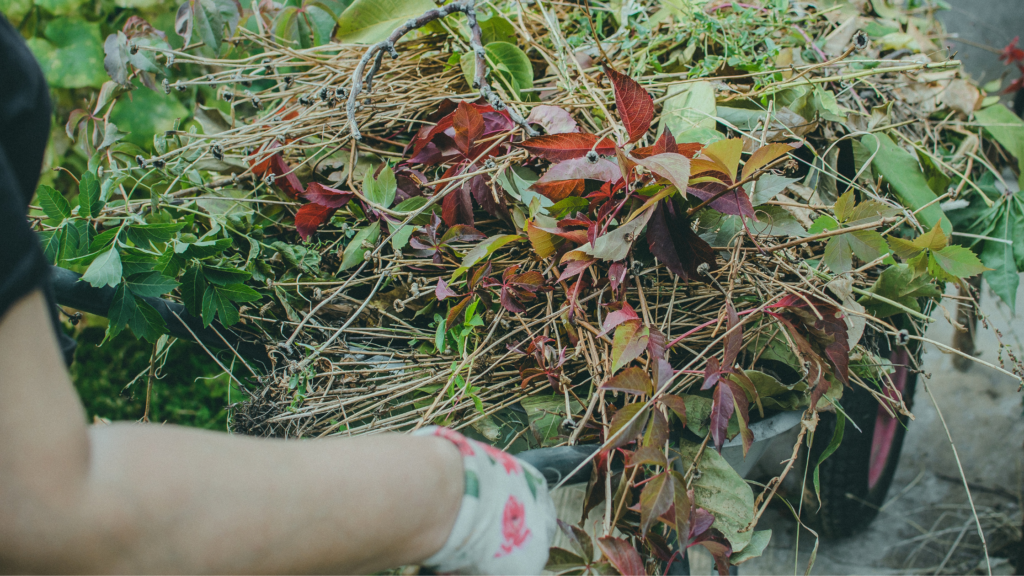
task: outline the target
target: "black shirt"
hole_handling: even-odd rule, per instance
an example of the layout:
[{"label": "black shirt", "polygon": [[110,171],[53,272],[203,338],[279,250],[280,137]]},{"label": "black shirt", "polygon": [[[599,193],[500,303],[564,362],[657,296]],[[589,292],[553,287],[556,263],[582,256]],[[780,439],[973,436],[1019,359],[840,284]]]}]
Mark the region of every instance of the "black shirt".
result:
[{"label": "black shirt", "polygon": [[37,239],[26,218],[28,205],[35,192],[51,125],[51,105],[46,82],[38,65],[21,36],[4,17],[0,14],[0,318],[16,302],[37,288],[42,288],[51,304],[51,318],[54,328],[61,337],[61,346],[69,363],[74,344],[62,333],[48,284],[48,264]]}]

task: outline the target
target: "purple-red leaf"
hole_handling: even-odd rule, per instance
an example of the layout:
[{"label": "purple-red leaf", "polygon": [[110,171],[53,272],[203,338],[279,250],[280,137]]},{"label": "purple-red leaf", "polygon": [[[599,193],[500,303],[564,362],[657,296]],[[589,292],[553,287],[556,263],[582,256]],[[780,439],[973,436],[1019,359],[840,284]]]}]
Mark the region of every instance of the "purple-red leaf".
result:
[{"label": "purple-red leaf", "polygon": [[605,66],[604,71],[611,81],[613,86],[616,100],[616,107],[628,134],[628,144],[640,139],[650,128],[654,113],[654,105],[653,100],[649,93],[635,81],[627,76]]},{"label": "purple-red leaf", "polygon": [[455,131],[454,139],[456,146],[463,155],[469,156],[472,149],[476,141],[484,132],[484,121],[479,111],[475,107],[471,106],[466,102],[462,101],[458,105],[453,117],[452,126]]},{"label": "purple-red leaf", "polygon": [[742,347],[742,327],[736,328],[739,323],[738,315],[731,302],[726,302],[727,329],[727,333],[724,344],[724,351],[723,366],[728,369],[734,366],[738,354]]},{"label": "purple-red leaf", "polygon": [[448,287],[443,278],[438,278],[438,282],[435,288],[435,295],[438,300],[442,302],[445,298],[452,297],[456,297],[459,295]]},{"label": "purple-red leaf", "polygon": [[284,160],[282,155],[279,153],[271,157],[270,162],[270,168],[275,176],[275,182],[290,198],[296,198],[303,194],[302,185],[298,178]]},{"label": "purple-red leaf", "polygon": [[720,450],[726,439],[728,423],[734,411],[735,406],[733,400],[733,391],[731,387],[723,383],[719,383],[714,392],[710,424],[710,428],[716,449]]},{"label": "purple-red leaf", "polygon": [[[750,198],[740,187],[724,194],[709,203],[710,207],[724,214],[733,215],[741,215],[748,218],[754,218],[755,214]],[[687,192],[703,201],[714,197],[726,190],[727,185],[717,182],[706,182],[687,188]]]},{"label": "purple-red leaf", "polygon": [[700,390],[708,390],[717,384],[721,375],[721,367],[718,358],[713,356],[707,359],[704,375],[704,382]]},{"label": "purple-red leaf", "polygon": [[540,105],[533,108],[526,121],[531,124],[539,124],[544,130],[546,134],[552,134],[571,133],[579,131],[579,127],[576,121],[569,112],[560,107],[549,105]]},{"label": "purple-red leaf", "polygon": [[649,248],[654,256],[670,270],[684,280],[692,278],[699,278],[697,271],[698,266],[703,263],[709,264],[711,271],[718,267],[715,262],[715,254],[711,247],[692,230],[689,220],[676,212],[675,205],[670,202],[662,201],[656,205],[649,221],[646,234]]},{"label": "purple-red leaf", "polygon": [[646,571],[643,562],[638,552],[626,540],[611,536],[606,536],[598,539],[598,546],[618,572],[624,576],[646,576]]},{"label": "purple-red leaf", "polygon": [[354,195],[354,193],[325,186],[319,183],[311,182],[306,189],[304,197],[311,202],[327,208],[340,208],[346,204]]},{"label": "purple-red leaf", "polygon": [[598,142],[596,135],[583,133],[565,133],[550,135],[538,136],[517,144],[536,156],[552,161],[568,160],[583,157],[592,150],[601,155],[610,155],[615,153],[615,144],[610,138],[604,138]]}]

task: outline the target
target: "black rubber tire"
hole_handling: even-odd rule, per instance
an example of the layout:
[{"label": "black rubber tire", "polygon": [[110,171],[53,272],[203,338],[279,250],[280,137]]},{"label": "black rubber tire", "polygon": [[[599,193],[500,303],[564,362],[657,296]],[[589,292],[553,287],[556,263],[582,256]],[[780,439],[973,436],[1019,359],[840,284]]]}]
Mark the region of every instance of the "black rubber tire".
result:
[{"label": "black rubber tire", "polygon": [[[847,421],[842,442],[837,450],[821,464],[819,469],[821,506],[819,510],[812,483],[814,465],[831,440],[837,423],[837,415],[832,413],[821,414],[810,452],[810,464],[803,506],[804,521],[824,539],[839,539],[853,535],[866,528],[878,514],[879,507],[884,503],[897,467],[906,431],[907,418],[901,415],[883,471],[874,486],[869,488],[868,478],[874,429],[878,414],[878,403],[872,395],[859,386],[845,389],[841,404],[848,415],[861,428],[861,432]],[[918,375],[909,369],[903,394],[907,407],[911,410]]]}]

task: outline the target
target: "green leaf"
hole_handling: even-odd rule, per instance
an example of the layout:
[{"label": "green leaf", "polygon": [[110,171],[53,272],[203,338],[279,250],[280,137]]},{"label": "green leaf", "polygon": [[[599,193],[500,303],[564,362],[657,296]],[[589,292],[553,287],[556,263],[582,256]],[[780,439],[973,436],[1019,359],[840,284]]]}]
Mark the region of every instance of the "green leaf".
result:
[{"label": "green leaf", "polygon": [[[917,275],[908,264],[897,264],[886,268],[875,282],[867,291],[872,294],[876,294],[912,310],[916,312],[922,311],[917,299],[925,297],[937,298],[941,296],[940,290],[925,276]],[[883,318],[904,312],[903,310],[866,294],[858,300],[870,313],[878,318]]]},{"label": "green leaf", "polygon": [[128,325],[129,321],[135,316],[137,310],[136,299],[134,295],[126,288],[125,284],[119,284],[115,292],[107,315],[108,321],[107,336],[111,337],[115,336]]},{"label": "green leaf", "polygon": [[521,236],[512,234],[506,235],[493,236],[483,240],[472,249],[464,256],[460,266],[453,274],[452,279],[456,279],[467,272],[470,268],[489,256],[502,247],[512,242],[522,240]]},{"label": "green leaf", "polygon": [[335,38],[339,43],[373,44],[384,40],[397,28],[410,19],[420,16],[425,12],[436,7],[431,0],[355,0],[339,17]]},{"label": "green leaf", "polygon": [[389,209],[395,198],[397,189],[397,182],[393,171],[389,166],[385,165],[376,179],[369,170],[364,177],[363,188],[364,195],[372,202]]},{"label": "green leaf", "polygon": [[[752,539],[752,531],[744,531],[753,519],[754,513],[754,500],[752,490],[746,483],[716,450],[704,450],[697,466],[701,473],[691,484],[697,506],[706,509],[715,517],[714,527],[721,531],[732,545],[733,554],[738,554],[750,544]],[[694,462],[701,445],[683,439],[680,443],[680,455],[683,462]]]},{"label": "green leaf", "polygon": [[[507,42],[492,42],[484,47],[491,71],[490,78],[498,78],[500,83],[518,99],[522,100],[521,90],[533,88],[533,70],[531,62],[524,52],[514,44]],[[472,86],[474,81],[476,60],[475,54],[468,52],[461,57],[460,65],[468,84]]]},{"label": "green leaf", "polygon": [[165,276],[159,272],[153,271],[148,273],[138,274],[126,279],[126,283],[129,289],[137,296],[150,297],[159,297],[172,291],[180,285],[173,279]]},{"label": "green leaf", "polygon": [[99,197],[100,187],[95,175],[91,172],[87,171],[82,174],[79,183],[79,216],[89,218],[98,216],[103,204]]},{"label": "green leaf", "polygon": [[831,441],[819,457],[814,469],[813,478],[813,483],[816,497],[818,498],[819,508],[821,504],[820,495],[819,469],[821,464],[839,448],[843,438],[846,418],[842,411],[837,411],[837,420]]},{"label": "green leaf", "polygon": [[165,95],[162,90],[156,91],[145,89],[136,81],[130,99],[126,97],[119,98],[113,107],[110,118],[122,130],[128,134],[124,140],[138,146],[148,149],[152,144],[154,136],[172,128],[177,119],[186,119],[189,115],[189,110],[182,105],[174,95]]},{"label": "green leaf", "polygon": [[223,286],[219,286],[215,289],[221,297],[233,302],[248,302],[260,300],[262,296],[257,291],[250,287],[240,283]]},{"label": "green leaf", "polygon": [[[561,424],[567,417],[565,400],[563,396],[539,395],[523,398],[521,404],[526,413],[530,429],[537,443],[542,447],[549,447],[557,445],[565,440],[565,436],[562,432]],[[573,400],[570,406],[573,410],[580,410],[580,404]]]},{"label": "green leaf", "polygon": [[488,18],[484,19],[478,17],[478,22],[481,32],[481,42],[485,45],[495,42],[516,43],[516,34],[515,29],[509,20],[497,14],[493,14]]},{"label": "green leaf", "polygon": [[756,207],[761,205],[771,200],[788,186],[799,181],[799,179],[793,178],[787,178],[769,173],[763,175],[756,181],[751,199],[752,205]]},{"label": "green leaf", "polygon": [[180,291],[182,299],[182,302],[190,314],[195,317],[200,317],[203,309],[203,297],[207,287],[207,283],[198,266],[192,266],[186,270],[181,279]]},{"label": "green leaf", "polygon": [[233,268],[218,267],[206,265],[201,266],[205,277],[208,282],[221,286],[243,282],[247,280],[251,277],[251,273],[246,271]]},{"label": "green leaf", "polygon": [[399,224],[393,223],[389,221],[388,225],[390,233],[393,234],[391,241],[393,250],[402,250],[408,245],[411,234],[416,230],[416,226],[408,225],[402,226],[399,230]]},{"label": "green leaf", "polygon": [[132,225],[126,227],[127,235],[128,239],[137,246],[141,247],[148,248],[153,244],[160,244],[168,242],[186,225],[183,223],[164,223],[162,224]]},{"label": "green leaf", "polygon": [[[947,235],[953,232],[952,224],[935,201],[937,197],[930,187],[915,157],[897,145],[886,135],[882,133],[864,135],[860,142],[873,153],[876,153],[872,164],[890,185],[900,203],[912,211],[919,211],[916,218],[929,230],[939,221],[943,230]],[[927,208],[922,208],[930,203]]]},{"label": "green leaf", "polygon": [[987,268],[970,249],[957,245],[950,245],[938,251],[932,251],[929,259],[928,272],[934,277],[951,282],[955,282],[959,279],[971,277],[991,269]]},{"label": "green leaf", "polygon": [[40,243],[47,261],[55,266],[58,262],[58,257],[60,253],[60,245],[64,235],[64,229],[58,229],[56,230],[39,232]]},{"label": "green leaf", "polygon": [[1022,181],[1024,181],[1024,121],[1003,104],[999,103],[975,112],[975,117],[977,121],[996,141],[1017,158]]},{"label": "green leaf", "polygon": [[239,314],[238,310],[231,301],[224,293],[222,289],[211,286],[215,291],[214,301],[217,311],[218,316],[222,324],[226,326],[231,326],[235,324],[239,321]]},{"label": "green leaf", "polygon": [[277,241],[271,244],[271,247],[278,251],[282,256],[291,266],[296,267],[306,274],[319,275],[319,266],[320,258],[318,253],[303,246],[299,245],[288,244],[280,241]]},{"label": "green leaf", "polygon": [[357,232],[350,242],[346,247],[343,255],[342,264],[339,271],[343,271],[357,266],[364,262],[365,254],[371,250],[362,246],[363,241],[375,245],[379,238],[380,234],[380,221],[373,223]]},{"label": "green leaf", "polygon": [[40,185],[37,190],[37,194],[38,200],[45,214],[50,218],[56,220],[61,221],[67,218],[71,215],[71,207],[69,203],[60,192],[49,186],[45,185]]},{"label": "green leaf", "polygon": [[750,543],[739,553],[732,554],[729,558],[730,565],[738,565],[751,559],[756,558],[761,556],[769,543],[772,535],[772,529],[766,530],[758,530],[753,532]]},{"label": "green leaf", "polygon": [[88,87],[99,88],[108,79],[103,64],[104,56],[99,24],[87,22],[81,19],[60,17],[52,20],[47,24],[44,34],[45,38],[29,38],[27,43],[40,65],[48,83],[53,88],[83,88]]},{"label": "green leaf", "polygon": [[80,280],[87,282],[97,288],[105,286],[116,286],[121,282],[122,268],[118,251],[116,247],[113,247],[99,256],[92,262]]},{"label": "green leaf", "polygon": [[213,286],[208,285],[202,297],[201,310],[201,317],[204,327],[208,327],[213,320],[217,311],[219,299]]},{"label": "green leaf", "polygon": [[216,4],[211,0],[189,0],[192,6],[194,29],[198,34],[203,43],[212,48],[215,54],[219,55],[223,37],[224,21]]},{"label": "green leaf", "polygon": [[136,300],[136,311],[129,322],[129,326],[134,334],[139,338],[143,338],[154,344],[162,335],[167,333],[166,323],[155,308],[143,300]]},{"label": "green leaf", "polygon": [[1015,312],[1016,293],[1019,285],[1019,271],[1024,269],[1024,248],[1020,239],[1024,237],[1024,192],[1018,192],[1014,197],[1009,197],[993,208],[995,212],[994,227],[986,233],[990,237],[1009,241],[1009,243],[991,241],[985,241],[981,251],[980,259],[984,265],[992,269],[984,273],[984,278],[994,292]]},{"label": "green leaf", "polygon": [[446,322],[444,318],[439,315],[436,315],[437,321],[437,328],[435,334],[435,346],[439,354],[443,354],[446,349],[446,342],[445,338],[446,330]]},{"label": "green leaf", "polygon": [[678,142],[690,142],[695,140],[690,135],[695,135],[707,130],[715,131],[716,125],[716,102],[714,86],[708,81],[702,81],[686,84],[675,84],[669,87],[660,122],[659,132],[669,129]]},{"label": "green leaf", "polygon": [[[86,0],[36,0],[34,4],[54,15],[74,15]],[[8,15],[8,7],[4,4],[4,13]],[[18,21],[12,18],[11,21],[14,22]]]}]

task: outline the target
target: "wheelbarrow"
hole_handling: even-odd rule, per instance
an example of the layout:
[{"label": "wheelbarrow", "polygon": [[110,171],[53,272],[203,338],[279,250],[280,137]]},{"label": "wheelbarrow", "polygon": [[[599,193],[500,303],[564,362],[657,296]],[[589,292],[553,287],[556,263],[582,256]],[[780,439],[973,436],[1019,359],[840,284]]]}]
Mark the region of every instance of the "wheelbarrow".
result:
[{"label": "wheelbarrow", "polygon": [[[875,518],[885,498],[896,470],[908,422],[904,416],[891,417],[867,390],[856,387],[845,391],[841,404],[848,421],[842,443],[832,455],[819,465],[821,506],[804,507],[813,511],[804,520],[826,538],[841,538],[860,532]],[[269,365],[265,349],[246,340],[215,322],[209,328],[190,315],[181,304],[158,298],[144,298],[161,314],[172,336],[203,343],[207,347],[223,349],[226,344],[253,360]],[[749,425],[756,439],[745,458],[739,436],[725,443],[720,454],[742,477],[746,477],[771,445],[800,424],[801,411],[779,413]],[[51,283],[58,304],[106,317],[115,291],[112,287],[95,288],[79,280],[79,274],[52,266]],[[597,444],[534,449],[516,455],[540,469],[551,486],[559,483],[597,450]],[[910,409],[918,374],[909,368],[910,357],[919,352],[906,347],[893,347],[884,337],[866,338],[867,346],[891,361],[894,371],[890,378]],[[809,457],[817,463],[836,430],[838,422],[835,413],[821,413]],[[586,483],[592,474],[589,462],[565,481],[565,485]],[[672,573],[689,574],[688,561],[673,564]],[[574,512],[561,510],[566,516]]]}]

